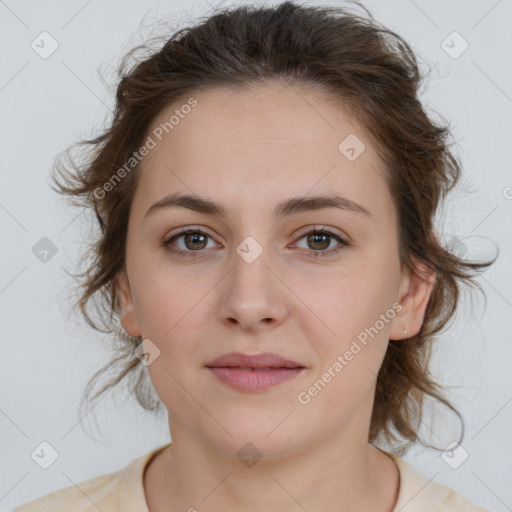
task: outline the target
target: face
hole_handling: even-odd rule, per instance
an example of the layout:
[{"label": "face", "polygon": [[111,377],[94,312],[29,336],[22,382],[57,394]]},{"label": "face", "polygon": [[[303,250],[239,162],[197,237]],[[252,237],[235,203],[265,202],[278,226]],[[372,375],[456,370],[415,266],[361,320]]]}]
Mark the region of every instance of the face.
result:
[{"label": "face", "polygon": [[[363,128],[328,100],[302,88],[274,83],[261,85],[249,91],[218,89],[192,95],[197,102],[167,133],[160,128],[181,105],[172,105],[161,112],[148,133],[157,143],[141,163],[139,181],[130,212],[125,270],[117,278],[123,327],[133,336],[141,336],[152,360],[148,369],[154,388],[168,411],[173,442],[186,435],[234,456],[249,440],[268,458],[283,456],[325,441],[366,442],[377,375],[390,340],[418,333],[432,287],[432,280],[415,278],[400,271],[395,207],[385,181],[385,169]],[[273,354],[272,359],[211,362],[231,352],[246,355]],[[210,203],[184,206],[168,199],[184,194]],[[305,200],[316,196],[344,198],[327,204]]]}]

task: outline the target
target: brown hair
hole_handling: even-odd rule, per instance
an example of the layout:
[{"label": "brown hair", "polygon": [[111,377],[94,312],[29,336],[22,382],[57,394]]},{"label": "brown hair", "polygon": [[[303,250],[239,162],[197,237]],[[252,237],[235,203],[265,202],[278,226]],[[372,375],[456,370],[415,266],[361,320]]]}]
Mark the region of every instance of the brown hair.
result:
[{"label": "brown hair", "polygon": [[[369,16],[365,17],[341,8],[300,6],[289,1],[274,8],[245,6],[216,13],[193,26],[178,30],[159,50],[152,50],[141,60],[134,59],[136,52],[150,49],[148,44],[140,45],[128,53],[121,61],[114,116],[107,129],[97,138],[80,141],[75,147],[88,146],[89,152],[81,157],[82,165],[75,164],[68,149],[65,164],[56,164],[54,179],[58,191],[72,196],[74,203],[94,209],[100,231],[90,248],[87,269],[81,274],[83,290],[77,304],[88,323],[100,331],[113,334],[118,354],[89,380],[83,397],[89,402],[92,386],[108,369],[117,368],[117,374],[93,395],[94,400],[129,376],[136,399],[145,409],[159,411],[161,403],[155,395],[145,368],[132,353],[142,340],[129,336],[120,325],[115,276],[124,267],[126,234],[131,201],[137,184],[137,165],[105,193],[97,193],[142,145],[152,121],[165,106],[214,87],[246,87],[271,80],[300,85],[327,96],[356,118],[368,132],[388,171],[386,178],[398,212],[399,257],[402,267],[417,273],[414,259],[424,262],[437,274],[420,333],[405,340],[391,340],[378,376],[370,430],[369,443],[382,439],[395,445],[394,452],[403,454],[414,441],[424,443],[418,432],[427,395],[439,401],[457,414],[464,426],[461,415],[442,394],[443,388],[433,380],[428,369],[434,338],[453,316],[458,306],[461,282],[482,289],[474,279],[476,273],[495,262],[470,262],[443,247],[435,232],[434,217],[443,199],[459,179],[460,165],[448,146],[449,127],[433,122],[416,96],[422,79],[414,51],[400,36],[376,22],[366,8],[356,2]],[[137,62],[128,69],[130,58]]]}]

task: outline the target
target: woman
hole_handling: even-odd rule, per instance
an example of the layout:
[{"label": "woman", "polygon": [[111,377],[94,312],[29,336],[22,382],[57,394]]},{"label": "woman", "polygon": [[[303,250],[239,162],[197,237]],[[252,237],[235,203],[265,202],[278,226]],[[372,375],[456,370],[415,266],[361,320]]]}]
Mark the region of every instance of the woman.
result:
[{"label": "woman", "polygon": [[[101,323],[125,343],[116,360],[123,362],[119,376],[96,394],[96,398],[128,375],[134,379],[134,393],[147,409],[166,407],[172,441],[133,461],[127,468],[39,498],[15,511],[90,510],[149,512],[182,510],[313,511],[483,511],[450,488],[426,480],[400,457],[411,444],[418,442],[423,400],[428,395],[453,409],[427,369],[433,339],[456,311],[460,283],[476,284],[472,275],[493,262],[469,262],[446,250],[436,236],[433,219],[443,197],[457,182],[461,168],[447,147],[448,128],[432,123],[418,100],[419,73],[414,53],[405,41],[376,22],[341,9],[308,7],[286,2],[275,8],[239,8],[217,14],[172,36],[162,48],[127,71],[123,66],[114,119],[104,134],[88,142],[93,150],[86,165],[59,168],[58,189],[94,210],[101,229],[79,304],[88,322],[100,329]],[[151,402],[144,379],[146,368],[159,401]]]}]

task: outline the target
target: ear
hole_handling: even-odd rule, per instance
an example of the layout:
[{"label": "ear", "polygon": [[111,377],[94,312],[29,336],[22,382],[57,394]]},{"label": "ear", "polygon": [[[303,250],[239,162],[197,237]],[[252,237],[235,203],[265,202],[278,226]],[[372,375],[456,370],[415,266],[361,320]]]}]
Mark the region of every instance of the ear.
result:
[{"label": "ear", "polygon": [[[420,330],[423,323],[425,312],[435,284],[436,273],[423,262],[416,262],[416,272],[412,274],[408,272],[403,275],[399,290],[399,301],[402,307],[393,320],[390,335],[390,339],[398,340],[411,337],[417,334]],[[403,333],[405,328],[408,334]]]},{"label": "ear", "polygon": [[137,337],[141,336],[141,333],[134,304],[128,277],[125,270],[121,270],[117,275],[115,279],[120,310],[121,323],[126,332],[132,336]]}]

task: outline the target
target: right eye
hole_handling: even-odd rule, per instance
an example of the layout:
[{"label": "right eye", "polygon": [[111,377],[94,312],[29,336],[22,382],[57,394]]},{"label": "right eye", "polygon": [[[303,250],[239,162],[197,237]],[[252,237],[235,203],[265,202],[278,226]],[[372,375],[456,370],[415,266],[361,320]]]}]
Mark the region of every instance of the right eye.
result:
[{"label": "right eye", "polygon": [[[192,253],[198,252],[202,252],[202,249],[208,248],[207,245],[207,239],[211,237],[206,233],[194,228],[182,228],[179,232],[164,240],[161,245],[165,247],[169,252],[189,257],[196,257],[197,255]],[[182,238],[182,246],[176,249],[173,245]]]}]

